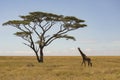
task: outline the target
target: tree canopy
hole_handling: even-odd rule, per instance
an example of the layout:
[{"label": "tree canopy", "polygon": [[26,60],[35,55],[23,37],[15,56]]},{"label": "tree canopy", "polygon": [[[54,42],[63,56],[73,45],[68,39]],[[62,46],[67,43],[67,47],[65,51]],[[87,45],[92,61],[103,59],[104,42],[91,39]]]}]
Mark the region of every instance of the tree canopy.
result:
[{"label": "tree canopy", "polygon": [[[22,16],[18,16],[22,19],[20,20],[11,20],[4,23],[2,24],[5,25],[10,25],[18,29],[20,31],[13,34],[17,35],[16,36],[20,37],[26,41],[24,44],[31,48],[36,54],[36,55],[38,62],[43,62],[43,49],[46,45],[47,46],[53,42],[54,40],[62,38],[75,40],[75,38],[74,37],[67,34],[69,32],[75,30],[79,28],[82,28],[88,25],[84,24],[82,24],[86,21],[77,18],[73,16],[69,16],[59,15],[51,13],[41,12],[31,12],[27,15]],[[54,30],[56,31],[52,31],[54,32],[52,33],[49,32],[53,30]]]}]

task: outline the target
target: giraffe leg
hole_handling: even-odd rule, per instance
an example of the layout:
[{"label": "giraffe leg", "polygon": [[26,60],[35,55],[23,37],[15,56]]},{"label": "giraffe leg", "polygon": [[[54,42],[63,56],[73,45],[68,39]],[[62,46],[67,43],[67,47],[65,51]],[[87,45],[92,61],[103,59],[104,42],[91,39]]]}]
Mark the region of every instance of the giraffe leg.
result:
[{"label": "giraffe leg", "polygon": [[92,63],[90,58],[90,62],[89,62],[91,67],[92,67]]},{"label": "giraffe leg", "polygon": [[90,65],[90,61],[88,59],[87,63],[88,61],[88,67]]},{"label": "giraffe leg", "polygon": [[91,66],[92,67],[91,59],[89,58],[87,58],[86,61],[88,62],[88,66]]},{"label": "giraffe leg", "polygon": [[82,61],[81,65],[85,64],[83,65],[86,66],[86,65],[85,61]]},{"label": "giraffe leg", "polygon": [[90,59],[88,62],[88,66],[91,66],[92,68],[92,63]]},{"label": "giraffe leg", "polygon": [[82,61],[81,65],[83,65],[84,61]]},{"label": "giraffe leg", "polygon": [[84,66],[86,66],[86,62],[84,60]]},{"label": "giraffe leg", "polygon": [[85,60],[87,61],[89,67],[90,63],[90,60],[89,59]]}]

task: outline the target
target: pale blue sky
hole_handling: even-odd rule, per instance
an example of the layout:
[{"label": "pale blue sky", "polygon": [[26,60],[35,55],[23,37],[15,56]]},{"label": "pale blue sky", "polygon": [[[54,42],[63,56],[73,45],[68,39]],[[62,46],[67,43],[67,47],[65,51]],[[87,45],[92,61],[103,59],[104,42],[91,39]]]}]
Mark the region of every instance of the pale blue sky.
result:
[{"label": "pale blue sky", "polygon": [[69,16],[75,16],[81,19],[83,19],[87,21],[85,22],[88,26],[72,32],[68,34],[70,34],[76,37],[77,41],[65,40],[64,39],[58,40],[54,42],[52,44],[45,48],[44,53],[45,51],[45,55],[79,55],[79,52],[77,51],[77,47],[81,47],[82,50],[88,55],[120,55],[120,8],[120,0],[1,0],[0,3],[0,29],[0,40],[1,38],[0,45],[0,55],[4,56],[5,55],[34,55],[34,54],[30,48],[22,44],[25,41],[13,35],[13,33],[17,30],[11,26],[2,26],[2,22],[3,23],[9,20],[19,19],[18,15],[25,15],[29,13],[30,12],[36,11],[40,11],[52,13]]}]

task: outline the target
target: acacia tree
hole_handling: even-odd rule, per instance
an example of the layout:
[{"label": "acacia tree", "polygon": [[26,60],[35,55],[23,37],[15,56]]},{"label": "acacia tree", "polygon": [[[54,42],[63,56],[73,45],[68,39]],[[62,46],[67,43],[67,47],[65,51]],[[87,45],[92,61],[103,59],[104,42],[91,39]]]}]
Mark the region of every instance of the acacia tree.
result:
[{"label": "acacia tree", "polygon": [[79,28],[82,28],[86,26],[86,24],[80,24],[86,21],[77,18],[73,16],[68,16],[58,15],[50,13],[42,12],[30,12],[29,14],[24,16],[20,16],[21,20],[11,20],[4,23],[2,24],[5,25],[9,25],[14,27],[18,29],[20,31],[13,34],[17,35],[16,36],[20,37],[26,41],[24,44],[31,48],[34,52],[36,56],[38,62],[43,62],[43,51],[44,47],[45,47],[52,43],[54,40],[62,38],[66,38],[67,40],[70,39],[74,40],[76,39],[72,36],[67,35],[68,32],[75,30]]}]

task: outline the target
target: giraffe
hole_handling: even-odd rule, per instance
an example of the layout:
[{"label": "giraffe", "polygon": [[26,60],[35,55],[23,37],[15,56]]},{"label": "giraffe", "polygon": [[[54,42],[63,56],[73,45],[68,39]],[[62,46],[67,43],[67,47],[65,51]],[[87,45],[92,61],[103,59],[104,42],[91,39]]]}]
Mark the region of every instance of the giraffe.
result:
[{"label": "giraffe", "polygon": [[84,64],[86,67],[86,60],[88,62],[88,66],[91,66],[92,68],[92,63],[90,58],[85,55],[81,50],[79,47],[78,49],[81,55],[83,60],[81,64],[82,66]]}]

